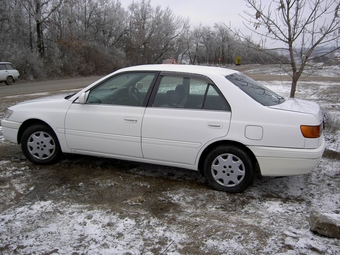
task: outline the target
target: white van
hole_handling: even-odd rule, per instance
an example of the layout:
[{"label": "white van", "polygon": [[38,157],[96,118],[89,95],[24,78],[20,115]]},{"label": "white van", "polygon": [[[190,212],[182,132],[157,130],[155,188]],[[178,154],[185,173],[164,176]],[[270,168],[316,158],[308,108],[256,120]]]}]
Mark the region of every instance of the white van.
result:
[{"label": "white van", "polygon": [[0,82],[4,82],[8,85],[10,85],[14,83],[20,76],[19,72],[16,70],[10,62],[0,62]]}]

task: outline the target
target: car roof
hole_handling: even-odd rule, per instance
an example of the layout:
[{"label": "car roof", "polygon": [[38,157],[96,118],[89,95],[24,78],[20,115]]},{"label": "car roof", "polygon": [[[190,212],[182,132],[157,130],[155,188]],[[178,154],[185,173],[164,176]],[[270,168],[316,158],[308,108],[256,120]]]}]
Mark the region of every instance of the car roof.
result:
[{"label": "car roof", "polygon": [[0,62],[0,64],[11,64],[11,62]]},{"label": "car roof", "polygon": [[141,65],[128,67],[118,70],[119,72],[130,71],[160,71],[181,72],[190,73],[194,74],[209,75],[214,74],[226,76],[237,72],[239,72],[234,70],[220,67],[207,66],[191,65],[169,64],[152,64],[148,65]]}]

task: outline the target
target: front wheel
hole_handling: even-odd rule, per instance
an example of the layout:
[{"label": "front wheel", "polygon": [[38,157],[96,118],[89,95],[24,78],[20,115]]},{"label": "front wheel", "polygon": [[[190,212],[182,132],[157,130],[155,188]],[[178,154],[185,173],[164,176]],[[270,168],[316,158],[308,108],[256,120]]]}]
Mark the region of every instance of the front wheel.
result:
[{"label": "front wheel", "polygon": [[14,81],[13,77],[9,76],[6,78],[6,84],[9,85],[13,84],[14,82]]},{"label": "front wheel", "polygon": [[22,150],[28,160],[30,160],[32,163],[44,165],[45,164],[51,164],[55,162],[59,159],[61,155],[61,151],[59,143],[57,138],[54,132],[48,126],[41,124],[36,124],[38,125],[33,125],[27,128],[24,132],[22,136],[21,143]]},{"label": "front wheel", "polygon": [[213,188],[217,190],[233,193],[241,192],[245,190],[251,183],[254,177],[254,163],[246,152],[238,147],[230,145],[232,146],[221,146],[217,147],[210,152],[206,158],[204,163],[204,167],[203,171],[209,185]]}]

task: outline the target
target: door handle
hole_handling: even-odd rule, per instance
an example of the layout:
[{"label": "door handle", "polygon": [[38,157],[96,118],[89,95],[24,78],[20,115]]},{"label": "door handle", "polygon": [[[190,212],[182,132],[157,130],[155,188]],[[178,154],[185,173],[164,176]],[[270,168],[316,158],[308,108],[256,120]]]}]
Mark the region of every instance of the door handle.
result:
[{"label": "door handle", "polygon": [[212,128],[222,128],[222,124],[220,123],[208,123],[208,126]]},{"label": "door handle", "polygon": [[123,119],[127,122],[132,123],[137,123],[138,119],[137,121],[137,118],[130,117],[126,117]]}]

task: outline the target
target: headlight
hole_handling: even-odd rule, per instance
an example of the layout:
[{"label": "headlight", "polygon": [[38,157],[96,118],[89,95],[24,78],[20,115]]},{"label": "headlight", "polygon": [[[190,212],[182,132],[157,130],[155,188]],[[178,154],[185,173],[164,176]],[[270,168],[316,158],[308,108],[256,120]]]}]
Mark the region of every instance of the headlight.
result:
[{"label": "headlight", "polygon": [[4,119],[7,119],[13,114],[13,110],[7,109],[6,113],[5,111]]}]

